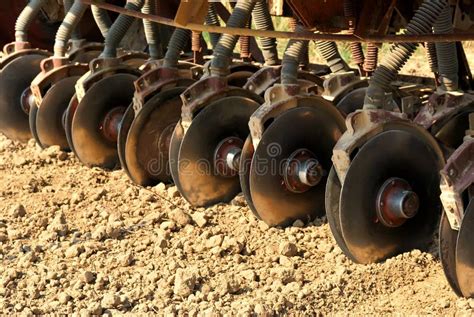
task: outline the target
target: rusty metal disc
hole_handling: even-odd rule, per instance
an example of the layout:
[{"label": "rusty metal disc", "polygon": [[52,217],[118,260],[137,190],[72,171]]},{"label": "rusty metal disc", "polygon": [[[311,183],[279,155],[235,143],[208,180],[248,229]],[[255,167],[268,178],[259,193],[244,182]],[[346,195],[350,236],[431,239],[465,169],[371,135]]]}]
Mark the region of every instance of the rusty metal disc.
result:
[{"label": "rusty metal disc", "polygon": [[234,137],[244,141],[249,134],[248,122],[250,117],[260,104],[249,98],[238,96],[232,96],[218,99],[207,106],[194,118],[183,139],[179,150],[178,163],[178,176],[179,180],[176,184],[183,197],[194,206],[209,206],[216,203],[231,201],[240,191],[240,185],[238,175],[230,177],[220,175],[214,165],[214,156],[219,144],[226,138]]},{"label": "rusty metal disc", "polygon": [[[324,215],[325,208],[324,203],[325,187],[328,173],[332,165],[331,157],[333,148],[339,138],[342,134],[344,129],[344,120],[338,111],[333,107],[316,101],[312,107],[307,106],[294,108],[285,112],[276,118],[265,131],[252,159],[250,175],[250,186],[251,196],[256,209],[262,220],[272,226],[286,226],[298,219],[307,221]],[[311,152],[322,167],[324,172],[320,181],[315,185],[302,192],[295,192],[285,185],[285,172],[282,168],[294,153],[300,150]]]},{"label": "rusty metal disc", "polygon": [[241,189],[247,203],[250,209],[255,216],[260,219],[260,217],[256,210],[251,196],[250,185],[250,174],[251,164],[254,153],[254,148],[250,134],[245,141],[242,151],[240,161],[239,176]]},{"label": "rusty metal disc", "polygon": [[178,163],[181,144],[184,138],[184,130],[179,120],[173,132],[170,143],[169,154],[169,162],[170,172],[174,183],[180,190],[181,186],[179,179]]},{"label": "rusty metal disc", "polygon": [[342,187],[334,167],[332,167],[328,175],[326,187],[325,204],[326,216],[332,233],[338,245],[343,252],[350,260],[354,262],[356,261],[354,257],[348,249],[343,237],[342,232],[340,220],[340,207],[339,203],[340,195]]},{"label": "rusty metal disc", "polygon": [[458,233],[458,231],[452,229],[444,211],[441,218],[439,233],[439,250],[440,258],[444,272],[449,284],[453,290],[458,296],[462,296],[461,290],[460,290],[457,278],[456,269],[456,248]]},{"label": "rusty metal disc", "polygon": [[464,297],[469,298],[474,298],[474,247],[473,243],[474,231],[474,199],[471,199],[465,212],[457,239],[456,256],[456,274],[459,287]]},{"label": "rusty metal disc", "polygon": [[64,116],[64,128],[66,137],[69,147],[77,157],[72,140],[72,126],[73,118],[79,103],[78,99],[76,94],[74,94],[70,100]]},{"label": "rusty metal disc", "polygon": [[57,145],[63,150],[70,150],[64,127],[64,116],[71,99],[75,93],[75,84],[79,77],[80,76],[75,76],[71,77],[65,78],[54,84],[46,93],[36,115],[36,132],[41,145],[45,147]]},{"label": "rusty metal disc", "polygon": [[128,134],[125,149],[125,159],[131,179],[136,183],[143,186],[147,186],[154,185],[160,182],[168,183],[172,181],[169,164],[169,150],[170,140],[175,127],[181,116],[181,110],[182,102],[180,96],[182,92],[186,89],[184,86],[160,92],[148,101],[145,104],[133,121]]},{"label": "rusty metal disc", "polygon": [[[117,150],[117,138],[108,137],[109,133],[107,127],[102,128],[109,115],[116,111],[120,110],[120,112],[114,114],[114,118],[122,116],[126,108],[131,102],[133,98],[134,90],[133,82],[138,78],[134,75],[121,73],[112,75],[101,80],[95,84],[88,90],[78,106],[73,118],[72,129],[72,139],[74,146],[75,153],[81,162],[88,166],[110,169],[116,168],[119,164],[119,160]],[[114,131],[109,132],[113,136],[119,133],[118,126],[114,126]]]},{"label": "rusty metal disc", "polygon": [[28,113],[29,119],[29,123],[30,131],[34,140],[35,140],[36,144],[42,148],[44,148],[39,139],[36,128],[36,117],[38,110],[38,108],[36,104],[32,104],[30,107],[29,114]]},{"label": "rusty metal disc", "polygon": [[29,117],[28,115],[29,109],[24,109],[21,102],[23,93],[28,89],[32,81],[41,70],[40,63],[45,57],[44,55],[31,54],[20,57],[14,60],[1,70],[0,75],[0,131],[10,139],[22,142],[27,142],[32,136],[29,125]]},{"label": "rusty metal disc", "polygon": [[131,103],[126,110],[122,119],[117,140],[117,148],[119,160],[121,166],[123,170],[129,178],[131,178],[125,157],[125,148],[127,140],[127,136],[133,121],[135,117],[135,113],[133,107],[133,103]]},{"label": "rusty metal disc", "polygon": [[[366,264],[381,261],[391,256],[414,249],[425,249],[432,240],[433,233],[438,223],[441,210],[439,182],[439,172],[443,165],[443,159],[434,147],[432,137],[417,127],[405,124],[398,129],[394,128],[379,134],[367,141],[358,151],[350,166],[343,184],[340,199],[340,213],[342,233],[348,249],[358,263]],[[418,213],[413,217],[397,227],[384,226],[378,218],[376,209],[378,193],[386,181],[391,178],[398,178],[408,182],[419,201]]]},{"label": "rusty metal disc", "polygon": [[465,136],[466,130],[469,130],[469,114],[474,112],[474,103],[464,108],[453,116],[445,120],[441,120],[433,125],[431,131],[434,136],[444,145],[454,149],[458,148],[463,142]]},{"label": "rusty metal disc", "polygon": [[362,109],[367,90],[367,87],[363,87],[353,90],[347,94],[337,103],[336,107],[342,112],[346,115],[347,115],[358,110]]}]

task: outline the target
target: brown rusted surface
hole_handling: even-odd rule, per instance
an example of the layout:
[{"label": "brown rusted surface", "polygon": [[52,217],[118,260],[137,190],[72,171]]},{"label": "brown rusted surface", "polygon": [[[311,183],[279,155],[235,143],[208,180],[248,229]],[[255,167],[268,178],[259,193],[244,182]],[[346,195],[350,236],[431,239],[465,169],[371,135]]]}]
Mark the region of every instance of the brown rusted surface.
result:
[{"label": "brown rusted surface", "polygon": [[388,127],[390,122],[401,122],[410,123],[406,115],[383,110],[364,110],[351,113],[346,119],[347,130],[339,140],[334,149],[332,160],[340,181],[343,183],[351,162],[351,155],[355,149],[359,148],[362,145],[370,138],[384,131]]},{"label": "brown rusted surface", "polygon": [[343,0],[334,0],[330,1],[322,0],[314,0],[310,1],[306,0],[288,0],[287,2],[294,13],[305,26],[309,28],[317,29],[321,31],[336,31],[348,27],[346,19],[344,17]]},{"label": "brown rusted surface", "polygon": [[345,96],[348,91],[358,88],[362,87],[367,86],[367,80],[361,79],[360,76],[356,75],[355,72],[350,71],[350,72],[331,74],[327,76],[324,82],[323,87],[324,88],[323,97],[337,104],[337,102]]},{"label": "brown rusted surface", "polygon": [[474,95],[466,93],[450,92],[444,93],[436,93],[430,96],[429,101],[419,112],[414,121],[416,123],[428,129],[434,124],[439,121],[449,117],[465,107],[472,105],[474,102]]},{"label": "brown rusted surface", "polygon": [[265,128],[265,123],[277,117],[287,110],[295,108],[302,105],[301,100],[308,98],[314,98],[316,102],[327,104],[328,106],[333,107],[333,105],[329,102],[320,97],[307,95],[300,85],[285,85],[277,84],[267,90],[265,94],[265,103],[257,109],[250,119],[249,122],[250,132],[254,148],[256,148],[262,138]]},{"label": "brown rusted surface", "polygon": [[202,79],[191,86],[180,96],[183,102],[182,119],[182,124],[186,131],[187,124],[190,124],[193,118],[195,113],[199,110],[210,100],[214,97],[224,92],[229,89],[228,81],[226,77],[214,76],[209,76],[208,78]]},{"label": "brown rusted surface", "polygon": [[464,215],[465,207],[463,201],[463,194],[474,182],[474,138],[469,138],[454,152],[448,160],[446,165],[441,172],[441,199],[446,214],[452,229],[459,230]]},{"label": "brown rusted surface", "polygon": [[168,89],[176,87],[186,87],[191,85],[199,78],[202,73],[200,66],[187,63],[181,63],[179,68],[174,68],[160,67],[152,69],[145,73],[135,81],[135,92],[133,101],[133,105],[136,116],[137,115],[147,100],[153,95],[165,89]]},{"label": "brown rusted surface", "polygon": [[[89,66],[89,72],[87,73],[79,79],[76,85],[77,98],[80,102],[87,92],[87,91],[91,86],[104,78],[120,73],[127,73],[139,77],[143,74],[135,65],[131,66],[124,62],[129,61],[141,60],[144,63],[140,58],[136,59],[136,55],[132,53],[118,58],[98,58],[92,61]],[[138,54],[139,58],[141,54]]]},{"label": "brown rusted surface", "polygon": [[88,66],[85,64],[71,63],[68,59],[51,57],[42,61],[41,66],[41,71],[32,82],[30,87],[37,106],[40,107],[44,96],[49,88],[57,82],[65,78],[75,76],[83,76],[88,70]]},{"label": "brown rusted surface", "polygon": [[265,67],[256,72],[249,78],[247,82],[243,88],[251,91],[259,95],[265,92],[268,88],[272,86],[279,81],[281,72],[281,66],[268,66],[270,67]]},{"label": "brown rusted surface", "polygon": [[191,1],[185,0],[180,3],[178,10],[174,19],[178,25],[186,26],[190,23],[204,23],[208,10],[209,5],[208,0],[193,0]]},{"label": "brown rusted surface", "polygon": [[21,49],[23,50],[14,51],[10,51],[10,53],[6,53],[6,55],[4,55],[0,61],[0,70],[4,67],[9,63],[15,59],[22,56],[31,55],[36,54],[43,55],[46,57],[51,56],[51,53],[47,51],[39,49]]}]

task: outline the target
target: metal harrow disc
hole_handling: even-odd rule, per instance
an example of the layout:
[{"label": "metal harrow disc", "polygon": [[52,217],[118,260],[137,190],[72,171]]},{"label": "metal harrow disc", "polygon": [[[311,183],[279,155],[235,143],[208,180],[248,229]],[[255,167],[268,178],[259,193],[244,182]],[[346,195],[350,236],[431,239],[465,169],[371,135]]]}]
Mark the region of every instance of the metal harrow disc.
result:
[{"label": "metal harrow disc", "polygon": [[439,250],[440,258],[446,278],[447,278],[448,282],[453,290],[458,296],[462,296],[462,294],[458,283],[456,269],[456,247],[458,232],[452,229],[445,213],[442,214],[439,232]]},{"label": "metal harrow disc", "polygon": [[340,214],[340,209],[339,200],[342,187],[338,177],[333,166],[330,171],[328,177],[326,188],[325,204],[326,216],[332,233],[338,245],[343,252],[351,261],[356,262],[356,260],[347,247],[346,243],[342,234]]},{"label": "metal harrow disc", "polygon": [[291,109],[276,117],[264,132],[252,159],[250,175],[250,190],[253,203],[261,219],[271,226],[285,226],[298,219],[311,220],[316,217],[324,215],[324,199],[327,174],[332,165],[331,159],[333,147],[344,131],[344,119],[332,105],[309,98],[308,102],[313,106],[303,106]]},{"label": "metal harrow disc", "polygon": [[117,139],[117,149],[120,165],[128,177],[131,178],[128,168],[125,156],[125,149],[127,140],[127,136],[133,121],[135,117],[135,113],[133,107],[133,102],[127,108],[124,114],[121,122]]},{"label": "metal harrow disc", "polygon": [[456,259],[455,263],[456,269],[456,274],[459,287],[464,297],[470,298],[474,297],[474,247],[473,243],[474,225],[474,199],[472,199],[466,209],[458,236],[456,248]]},{"label": "metal harrow disc", "polygon": [[177,139],[181,137],[180,127],[175,128],[170,150],[171,171],[176,184],[184,198],[194,206],[208,206],[220,202],[228,202],[241,190],[238,176],[238,167],[236,172],[227,168],[225,161],[221,161],[218,157],[221,149],[224,156],[228,153],[242,148],[243,144],[249,133],[248,121],[253,112],[258,108],[259,103],[249,98],[241,96],[228,96],[212,102],[197,114],[182,139],[179,149],[178,156],[174,156],[176,152]]},{"label": "metal harrow disc", "polygon": [[75,153],[81,162],[88,166],[109,169],[113,169],[119,164],[119,160],[117,150],[117,139],[120,124],[127,106],[131,103],[134,92],[133,82],[138,78],[135,75],[119,73],[104,78],[92,86],[87,92],[79,104],[73,117],[72,130],[72,140],[74,147]]},{"label": "metal harrow disc", "polygon": [[253,156],[255,152],[251,137],[250,138],[250,134],[245,141],[242,151],[240,159],[239,178],[242,192],[250,209],[255,216],[260,219],[260,217],[254,205],[251,197],[250,184],[250,176],[251,164]]},{"label": "metal harrow disc", "polygon": [[153,185],[159,182],[172,182],[169,164],[169,148],[171,136],[177,123],[180,120],[182,103],[180,95],[186,89],[183,87],[162,91],[146,102],[142,109],[139,111],[130,127],[125,147],[125,161],[131,178],[134,182],[143,186]]},{"label": "metal harrow disc", "polygon": [[46,56],[38,54],[31,54],[19,57],[8,64],[1,70],[0,75],[0,131],[10,139],[22,142],[27,142],[32,136],[29,125],[29,119],[28,115],[30,106],[34,103],[28,93],[30,85],[32,81],[41,70],[39,65]]},{"label": "metal harrow disc", "polygon": [[63,79],[52,86],[46,94],[36,114],[36,125],[35,123],[36,133],[39,143],[42,147],[46,147],[54,145],[59,145],[62,150],[70,150],[64,127],[64,119],[65,113],[70,102],[75,93],[75,84],[79,77],[80,76],[75,76]]},{"label": "metal harrow disc", "polygon": [[340,198],[340,218],[342,233],[345,242],[350,253],[358,263],[371,263],[381,261],[396,254],[418,248],[423,249],[431,242],[433,233],[438,223],[441,210],[439,183],[439,172],[443,165],[443,159],[435,148],[436,144],[430,135],[417,127],[409,125],[400,125],[400,127],[383,132],[368,140],[359,150],[353,159],[342,186]]}]

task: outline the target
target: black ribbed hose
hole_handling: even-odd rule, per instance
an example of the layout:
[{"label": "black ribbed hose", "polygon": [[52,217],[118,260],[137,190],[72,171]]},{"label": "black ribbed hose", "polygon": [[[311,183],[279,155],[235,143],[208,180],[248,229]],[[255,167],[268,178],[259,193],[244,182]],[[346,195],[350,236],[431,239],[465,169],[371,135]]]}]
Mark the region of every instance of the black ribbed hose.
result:
[{"label": "black ribbed hose", "polygon": [[95,21],[103,37],[106,38],[109,31],[112,25],[112,21],[107,11],[103,9],[93,5],[90,7]]},{"label": "black ribbed hose", "polygon": [[[305,48],[308,42],[309,41],[291,39],[288,43],[282,60],[281,81],[282,85],[294,85],[298,84],[298,72],[299,66],[304,54]],[[301,25],[297,25],[294,32],[297,33],[301,33],[306,32],[306,29]]]},{"label": "black ribbed hose", "polygon": [[[252,14],[255,25],[258,30],[267,30],[274,31],[274,26],[266,0],[261,0],[256,3]],[[264,59],[265,60],[265,64],[271,66],[279,64],[278,52],[277,47],[277,42],[275,38],[261,37],[260,42]]]},{"label": "black ribbed hose", "polygon": [[[109,31],[105,40],[105,45],[104,50],[101,55],[101,57],[106,58],[113,58],[117,57],[117,49],[119,46],[121,41],[134,22],[135,18],[127,15],[121,14],[115,21]],[[125,4],[125,9],[131,10],[139,12],[144,4],[144,0],[128,0],[126,6]]]},{"label": "black ribbed hose", "polygon": [[180,55],[183,50],[188,42],[191,36],[191,31],[183,29],[176,28],[173,33],[171,37],[169,42],[167,51],[164,58],[163,65],[164,67],[168,67],[173,68],[177,67]]},{"label": "black ribbed hose", "polygon": [[349,67],[340,54],[337,46],[335,42],[325,41],[316,41],[316,46],[318,50],[321,55],[325,60],[327,64],[330,68],[332,73],[345,72],[349,70]]},{"label": "black ribbed hose", "polygon": [[[159,47],[160,46],[159,35],[159,27],[157,23],[145,19],[143,22],[144,26],[144,30],[146,38],[148,45],[150,58],[155,60],[161,58],[161,51]],[[155,15],[157,14],[156,9],[156,0],[145,0],[145,3],[141,11],[145,14],[150,14]]]},{"label": "black ribbed hose", "polygon": [[[68,43],[71,38],[73,32],[77,27],[87,8],[87,5],[78,0],[73,1],[72,5],[66,14],[64,19],[56,34],[55,42],[54,47],[54,57],[64,57],[66,54]],[[65,2],[65,8],[66,6],[66,0]]]},{"label": "black ribbed hose", "polygon": [[[456,91],[459,87],[459,79],[458,75],[459,71],[459,67],[457,55],[456,42],[449,42],[445,43],[435,43],[438,63],[439,79],[442,89],[446,91]],[[454,33],[451,8],[448,2],[434,25],[433,29],[435,34],[450,34]]]},{"label": "black ribbed hose", "polygon": [[424,45],[426,45],[426,49],[428,62],[430,69],[434,74],[439,74],[438,63],[436,48],[436,44],[431,42]]},{"label": "black ribbed hose", "polygon": [[[233,51],[240,36],[225,34],[223,34],[220,39],[214,50],[210,68],[210,75],[225,76],[229,73],[229,68],[231,61]],[[259,0],[239,0],[236,5],[229,18],[226,26],[229,27],[244,28],[248,21],[257,1]]]},{"label": "black ribbed hose", "polygon": [[36,18],[42,6],[45,4],[46,0],[31,0],[28,4],[22,11],[18,17],[16,21],[15,28],[15,42],[28,42],[28,30],[32,23]]},{"label": "black ribbed hose", "polygon": [[[208,10],[208,14],[206,17],[206,25],[215,26],[220,26],[220,24],[217,12],[215,7],[215,3],[210,1]],[[211,42],[212,48],[215,48],[220,38],[220,34],[216,33],[209,33]]]},{"label": "black ribbed hose", "polygon": [[[391,46],[390,52],[377,68],[370,82],[364,102],[364,109],[379,109],[383,108],[385,99],[385,93],[389,91],[391,82],[395,80],[396,76],[412,55],[418,46],[418,43],[396,43]],[[447,4],[446,0],[425,0],[417,11],[414,16],[408,24],[404,33],[410,35],[415,35],[428,34],[432,32],[433,25]]]}]

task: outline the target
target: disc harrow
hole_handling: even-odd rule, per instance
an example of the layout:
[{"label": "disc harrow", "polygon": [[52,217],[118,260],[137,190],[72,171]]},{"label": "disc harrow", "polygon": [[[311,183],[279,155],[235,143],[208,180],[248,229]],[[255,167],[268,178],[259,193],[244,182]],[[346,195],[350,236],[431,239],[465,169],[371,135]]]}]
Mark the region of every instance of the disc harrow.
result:
[{"label": "disc harrow", "polygon": [[[122,168],[132,183],[143,187],[174,183],[184,199],[194,208],[229,202],[241,192],[254,216],[271,227],[284,228],[298,221],[306,223],[325,216],[337,244],[351,261],[362,264],[375,263],[414,249],[427,250],[433,243],[434,233],[439,229],[439,255],[449,284],[457,295],[474,298],[474,138],[474,82],[461,41],[474,40],[474,22],[461,18],[474,9],[469,1],[421,0],[412,2],[382,1],[376,9],[370,1],[274,0],[272,7],[262,0],[239,0],[228,7],[219,2],[197,1],[128,0],[123,7],[97,0],[63,0],[64,16],[53,43],[47,43],[52,52],[33,47],[28,38],[29,29],[47,3],[42,0],[31,0],[17,19],[14,42],[5,45],[0,62],[0,132],[15,141],[26,142],[32,137],[41,148],[56,146],[65,151],[72,151],[83,165],[110,170]],[[426,49],[432,79],[398,74],[421,42]],[[105,43],[96,43],[96,37],[79,33],[79,26],[87,19],[89,6]],[[139,18],[146,50],[132,51],[127,32]],[[343,58],[337,45],[349,41],[352,64]],[[272,15],[287,19],[289,30],[275,30]],[[310,59],[311,46],[325,64],[315,66]],[[284,54],[279,54],[277,38],[289,38]],[[389,52],[379,57],[382,43],[392,43]],[[119,15],[112,20],[107,11],[115,11]]]}]

